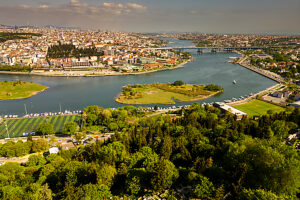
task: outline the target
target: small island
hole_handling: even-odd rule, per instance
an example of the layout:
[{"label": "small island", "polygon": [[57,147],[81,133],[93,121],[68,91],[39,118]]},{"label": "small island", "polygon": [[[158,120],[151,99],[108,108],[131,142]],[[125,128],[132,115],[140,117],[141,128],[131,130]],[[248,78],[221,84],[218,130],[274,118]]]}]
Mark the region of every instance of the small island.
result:
[{"label": "small island", "polygon": [[0,82],[0,100],[6,100],[19,99],[28,98],[34,95],[47,89],[48,87],[31,82],[27,82],[19,80],[17,81],[6,81]]},{"label": "small island", "polygon": [[138,85],[130,85],[124,86],[122,92],[115,100],[116,102],[124,104],[175,104],[175,101],[183,102],[190,101],[194,101],[203,99],[208,98],[217,94],[223,92],[223,88],[220,86],[211,84],[209,85],[198,85],[184,84],[183,81],[176,81],[173,83],[157,83],[141,85],[137,84]]}]

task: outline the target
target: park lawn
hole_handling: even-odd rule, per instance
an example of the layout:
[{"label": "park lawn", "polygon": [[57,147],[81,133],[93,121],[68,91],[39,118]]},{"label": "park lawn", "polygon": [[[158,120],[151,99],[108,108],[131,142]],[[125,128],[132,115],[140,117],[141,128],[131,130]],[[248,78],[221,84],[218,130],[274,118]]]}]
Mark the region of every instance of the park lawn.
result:
[{"label": "park lawn", "polygon": [[284,111],[284,108],[281,107],[276,105],[259,100],[255,99],[247,103],[239,105],[234,105],[233,107],[238,109],[242,111],[247,113],[247,114],[251,116],[260,115],[266,114],[268,110],[272,110],[274,112],[279,112]]},{"label": "park lawn", "polygon": [[[44,123],[42,122],[47,122],[53,125],[54,127],[55,132],[57,133],[61,132],[62,129],[65,123],[69,121],[73,121],[77,122],[81,116],[77,115],[67,115],[65,116],[56,116],[48,117],[30,118],[14,119],[10,119],[6,120],[8,130],[10,137],[19,137],[23,136],[23,133],[28,132],[35,132],[35,131],[39,124]],[[8,137],[4,121],[3,123],[0,123],[0,139],[2,139]]]},{"label": "park lawn", "polygon": [[[158,87],[157,84],[151,84],[147,85],[143,85],[142,87],[134,88],[134,90],[139,94],[135,96],[132,96],[129,98],[122,93],[115,99],[118,102],[124,104],[175,104],[175,100],[182,102],[187,101],[193,101],[202,99],[207,98],[214,95],[218,93],[219,92],[213,92],[202,89],[199,90],[199,95],[195,96],[192,96],[184,94],[183,95],[182,92],[187,92],[192,91],[193,87],[199,87],[199,86],[187,85],[180,86],[176,87],[170,87],[160,83]],[[182,93],[178,93],[177,91],[181,92]],[[204,86],[200,86],[202,88]]]},{"label": "park lawn", "polygon": [[47,89],[48,87],[34,83],[30,82],[18,81],[3,81],[5,82],[0,82],[0,100],[4,100],[17,99],[27,98],[32,96]]}]

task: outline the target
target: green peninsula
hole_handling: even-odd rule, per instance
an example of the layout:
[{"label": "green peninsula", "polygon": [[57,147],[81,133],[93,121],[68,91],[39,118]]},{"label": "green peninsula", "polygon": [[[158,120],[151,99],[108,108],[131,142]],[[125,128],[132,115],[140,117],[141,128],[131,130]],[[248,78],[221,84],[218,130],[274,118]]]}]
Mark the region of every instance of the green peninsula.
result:
[{"label": "green peninsula", "polygon": [[27,98],[32,96],[47,89],[48,87],[31,82],[26,82],[18,80],[19,81],[6,81],[0,82],[0,100],[5,100],[18,99]]},{"label": "green peninsula", "polygon": [[175,100],[180,102],[189,101],[194,101],[203,99],[208,98],[217,94],[224,91],[221,86],[211,84],[209,85],[195,85],[185,84],[181,81],[176,81],[173,83],[157,83],[141,85],[130,85],[124,86],[122,93],[114,101],[124,104],[175,104]]}]

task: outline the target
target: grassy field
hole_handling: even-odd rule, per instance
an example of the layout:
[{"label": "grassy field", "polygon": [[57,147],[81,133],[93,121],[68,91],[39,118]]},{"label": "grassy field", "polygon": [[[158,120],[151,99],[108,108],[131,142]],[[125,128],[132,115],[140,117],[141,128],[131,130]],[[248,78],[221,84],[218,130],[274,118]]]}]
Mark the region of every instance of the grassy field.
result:
[{"label": "grassy field", "polygon": [[5,82],[0,82],[0,100],[18,99],[31,97],[39,92],[43,91],[49,87],[30,82],[18,81],[3,81]]},{"label": "grassy field", "polygon": [[193,101],[201,99],[207,98],[219,92],[215,92],[209,91],[204,89],[205,86],[193,85],[188,85],[188,84],[180,86],[173,86],[170,84],[147,84],[143,85],[131,86],[131,85],[123,87],[123,91],[115,100],[120,103],[127,104],[175,104],[174,99],[181,101]]},{"label": "grassy field", "polygon": [[232,107],[234,107],[244,112],[245,112],[251,116],[257,115],[261,115],[266,114],[268,110],[272,110],[273,112],[277,112],[284,111],[284,108],[259,100],[256,100],[256,99],[247,103],[239,105],[235,105]]},{"label": "grassy field", "polygon": [[[40,123],[44,122],[48,122],[54,126],[54,130],[57,132],[61,131],[65,123],[69,121],[77,121],[81,118],[80,117],[79,115],[69,115],[65,116],[44,117],[25,119],[10,119],[6,120],[7,125],[9,133],[11,138],[14,137],[18,137],[23,136],[23,133],[28,132],[34,132]],[[6,129],[5,124],[3,121],[0,125],[0,139],[6,138],[7,137],[7,133]]]}]

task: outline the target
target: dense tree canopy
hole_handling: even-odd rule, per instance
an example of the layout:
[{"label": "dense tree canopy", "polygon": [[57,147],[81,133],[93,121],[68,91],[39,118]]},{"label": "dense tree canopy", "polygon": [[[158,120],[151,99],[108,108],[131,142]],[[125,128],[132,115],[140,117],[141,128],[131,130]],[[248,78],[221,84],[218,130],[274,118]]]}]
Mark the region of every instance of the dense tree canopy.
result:
[{"label": "dense tree canopy", "polygon": [[49,46],[47,54],[47,58],[64,58],[77,57],[75,58],[90,56],[101,56],[104,54],[102,53],[97,51],[97,49],[93,46],[89,48],[78,48],[76,47],[72,44],[63,44],[59,43],[58,45]]},{"label": "dense tree canopy", "polygon": [[[134,107],[124,107],[113,110],[92,106],[85,108],[81,123],[83,130],[89,130],[96,127],[100,129],[108,128],[108,131],[114,130],[115,134],[109,139],[80,147],[76,150],[61,151],[58,155],[50,155],[45,158],[41,156],[31,156],[26,164],[10,163],[0,166],[0,199],[7,199],[68,199],[103,199],[115,196],[136,199],[145,195],[165,194],[164,198],[188,199],[192,198],[205,199],[279,199],[297,199],[300,185],[299,180],[300,161],[297,149],[284,143],[286,136],[296,131],[300,124],[300,113],[299,109],[264,115],[257,119],[243,119],[237,122],[230,113],[221,113],[218,108],[194,104],[188,109],[184,109],[173,112],[179,118],[171,120],[168,115],[155,115],[151,117],[146,117],[144,112]],[[5,149],[3,144],[0,149]],[[134,119],[134,123],[129,122]]]}]

